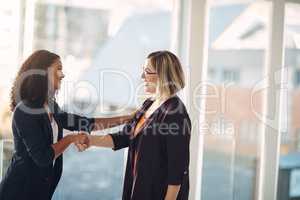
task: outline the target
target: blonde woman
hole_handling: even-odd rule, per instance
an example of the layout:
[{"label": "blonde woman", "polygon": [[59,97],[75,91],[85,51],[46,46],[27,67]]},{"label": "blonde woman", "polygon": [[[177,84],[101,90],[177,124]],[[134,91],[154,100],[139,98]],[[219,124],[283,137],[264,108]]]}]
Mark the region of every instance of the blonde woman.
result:
[{"label": "blonde woman", "polygon": [[[123,192],[122,200],[187,200],[189,192],[189,149],[191,125],[189,116],[183,103],[176,94],[179,91],[184,87],[184,74],[180,63],[177,57],[169,51],[158,51],[150,54],[147,58],[143,67],[143,71],[142,78],[145,84],[145,91],[151,94],[152,98],[146,100],[141,107],[136,113],[134,119],[125,126],[122,131],[104,136],[89,136],[89,146],[109,147],[117,150],[128,147],[129,148]],[[78,148],[81,148],[79,144]]]}]

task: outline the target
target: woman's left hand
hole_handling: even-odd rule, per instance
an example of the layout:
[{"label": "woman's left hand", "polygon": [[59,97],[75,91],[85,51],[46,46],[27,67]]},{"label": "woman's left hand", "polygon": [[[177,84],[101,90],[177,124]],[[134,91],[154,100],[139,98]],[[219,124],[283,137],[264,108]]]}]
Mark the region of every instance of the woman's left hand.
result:
[{"label": "woman's left hand", "polygon": [[87,149],[88,147],[89,149],[90,143],[89,138],[87,133],[81,132],[76,135],[75,136],[74,144],[75,144],[78,150],[79,151],[81,152]]}]

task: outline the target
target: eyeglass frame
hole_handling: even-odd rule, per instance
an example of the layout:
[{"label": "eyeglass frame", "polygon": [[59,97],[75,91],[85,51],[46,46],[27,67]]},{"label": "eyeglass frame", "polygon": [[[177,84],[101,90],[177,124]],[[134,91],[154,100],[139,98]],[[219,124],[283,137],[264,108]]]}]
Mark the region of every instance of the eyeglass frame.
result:
[{"label": "eyeglass frame", "polygon": [[145,67],[147,68],[144,68],[143,66],[143,70],[142,75],[155,75],[158,73],[156,72],[150,72],[146,70],[150,68]]}]

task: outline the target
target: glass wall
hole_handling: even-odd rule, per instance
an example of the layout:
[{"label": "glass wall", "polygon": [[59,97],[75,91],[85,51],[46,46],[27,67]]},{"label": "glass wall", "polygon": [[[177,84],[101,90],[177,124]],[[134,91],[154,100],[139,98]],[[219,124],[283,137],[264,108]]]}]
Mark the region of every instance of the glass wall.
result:
[{"label": "glass wall", "polygon": [[[11,113],[9,109],[9,91],[16,72],[24,58],[36,49],[46,49],[56,52],[61,56],[66,76],[57,97],[59,104],[67,111],[89,116],[110,116],[129,112],[140,104],[140,81],[141,67],[147,54],[154,50],[170,48],[173,0],[89,0],[88,3],[78,0],[69,1],[47,0],[11,0],[0,6],[0,78],[0,152],[1,176],[5,174],[13,149],[11,127]],[[209,39],[206,105],[206,120],[204,136],[202,183],[201,200],[218,199],[230,200],[234,199],[255,200],[258,193],[258,187],[261,146],[262,131],[267,124],[262,124],[263,100],[267,92],[260,85],[265,79],[266,59],[269,36],[271,1],[253,0],[211,0],[209,10]],[[281,139],[278,187],[278,199],[299,198],[300,153],[298,105],[299,100],[300,68],[299,50],[300,40],[299,4],[287,3],[285,21],[285,75],[286,82],[282,105],[280,123],[283,131]],[[82,199],[120,199],[125,160],[125,151],[114,152],[108,149],[92,148],[85,152],[78,153],[73,145],[65,152],[63,176],[54,197],[55,200]],[[117,128],[92,134],[102,134],[119,130],[121,126]]]},{"label": "glass wall", "polygon": [[5,3],[5,6],[0,6],[0,72],[0,136],[0,179],[5,173],[11,158],[13,150],[12,140],[11,121],[11,114],[9,106],[9,93],[12,81],[14,77],[16,71],[16,67],[19,63],[19,58],[21,46],[20,45],[20,37],[21,33],[20,21],[22,16],[21,5],[21,1],[10,1]]},{"label": "glass wall", "polygon": [[259,1],[239,1],[240,3],[233,1],[213,1],[209,10],[209,38],[208,71],[206,110],[206,124],[208,131],[204,133],[203,167],[202,176],[202,190],[201,194],[203,200],[218,199],[231,200],[235,199],[252,200],[256,198],[259,169],[260,155],[260,149],[262,133],[262,109],[263,93],[259,90],[254,89],[263,80],[265,68],[265,56],[268,45],[269,27],[269,19],[271,2]]},{"label": "glass wall", "polygon": [[283,123],[284,127],[281,138],[279,172],[278,187],[278,200],[291,199],[300,199],[300,193],[299,176],[300,172],[300,150],[299,146],[300,142],[299,138],[300,129],[299,112],[300,114],[299,101],[300,93],[299,89],[300,55],[300,16],[299,12],[300,8],[300,4],[291,3],[287,3],[285,9],[285,69],[285,90],[282,107],[282,116],[281,120]]},{"label": "glass wall", "polygon": [[[75,113],[90,116],[109,116],[127,113],[140,104],[141,99],[131,98],[140,94],[140,77],[144,60],[151,51],[170,48],[171,28],[171,13],[173,5],[173,0],[162,1],[158,0],[107,0],[103,1],[91,0],[87,2],[78,0],[72,1],[42,0],[29,1],[15,0],[10,7],[0,6],[0,22],[1,40],[0,55],[8,60],[1,60],[0,67],[2,77],[0,81],[1,96],[5,101],[5,107],[1,113],[1,121],[7,122],[7,126],[1,123],[1,137],[11,140],[12,136],[10,128],[11,113],[8,108],[9,90],[15,74],[22,60],[36,49],[46,49],[61,55],[65,77],[60,91],[57,96],[57,100],[64,110]],[[125,160],[124,151],[113,152],[111,149],[91,148],[82,153],[78,153],[75,147],[71,146],[64,154],[64,168],[63,175],[53,199],[58,200],[73,200],[92,199],[119,200],[121,196]],[[12,145],[4,145],[0,158],[5,160],[3,169],[4,173],[13,149]],[[105,132],[113,132],[118,130],[122,127],[118,127]],[[99,131],[92,134],[104,134]],[[71,134],[66,130],[64,134]],[[2,81],[6,85],[1,85]],[[6,95],[5,99],[2,94]]]}]

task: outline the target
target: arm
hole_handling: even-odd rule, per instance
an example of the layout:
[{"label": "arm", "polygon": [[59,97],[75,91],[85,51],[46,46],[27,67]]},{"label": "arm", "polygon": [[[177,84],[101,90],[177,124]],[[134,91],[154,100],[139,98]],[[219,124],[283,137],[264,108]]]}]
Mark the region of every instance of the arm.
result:
[{"label": "arm", "polygon": [[163,124],[167,127],[165,134],[164,133],[166,144],[167,156],[168,168],[167,181],[168,187],[166,195],[164,200],[176,200],[178,194],[182,183],[184,179],[188,176],[189,156],[190,127],[190,122],[188,118],[181,114],[175,113],[173,114],[169,114],[165,119],[162,124]]},{"label": "arm", "polygon": [[54,157],[55,159],[55,154],[54,150],[51,145],[46,136],[45,130],[41,126],[39,123],[42,120],[44,120],[42,115],[30,114],[26,113],[19,108],[17,108],[13,115],[13,128],[16,133],[21,140],[25,147],[28,154],[32,159],[35,163],[37,165],[41,167],[47,166],[53,163]]},{"label": "arm", "polygon": [[49,107],[56,121],[59,125],[65,129],[72,131],[79,131],[90,132],[92,131],[94,127],[93,127],[95,119],[93,118],[84,117],[79,115],[68,113],[61,110],[59,106],[56,102],[51,102],[53,103],[49,104]]},{"label": "arm", "polygon": [[58,157],[67,149],[70,144],[75,143],[79,143],[83,144],[85,143],[87,139],[87,135],[83,134],[74,135],[72,134],[73,135],[68,135],[66,136],[56,143],[51,145],[54,150],[54,154],[55,154],[54,158],[56,159]]},{"label": "arm", "polygon": [[131,127],[131,124],[127,124],[123,127],[122,131],[115,133],[102,136],[90,135],[88,135],[88,140],[85,144],[81,143],[77,143],[76,145],[79,151],[83,151],[87,148],[91,146],[104,147],[111,148],[114,150],[118,150],[129,146],[129,139]]},{"label": "arm", "polygon": [[114,127],[128,122],[132,119],[134,115],[132,113],[131,115],[127,115],[115,117],[107,118],[95,118],[93,131],[100,130],[101,130]]},{"label": "arm", "polygon": [[175,200],[177,199],[177,195],[178,195],[180,189],[180,185],[168,185],[167,194],[166,192],[165,200]]},{"label": "arm", "polygon": [[44,120],[42,115],[29,114],[19,109],[14,112],[13,121],[13,127],[17,132],[17,133],[22,140],[24,144],[29,155],[36,164],[37,165],[42,167],[52,164],[54,159],[55,159],[64,152],[64,151],[71,143],[76,142],[85,143],[87,136],[82,134],[76,135],[69,135],[65,137],[56,143],[51,145],[47,140],[45,130],[40,126],[39,121]]},{"label": "arm", "polygon": [[[130,139],[129,139],[132,127],[132,123],[130,123],[131,118],[134,121],[137,116],[139,112],[135,110],[135,112],[128,116],[119,117],[111,118],[101,118],[95,119],[95,126],[94,130],[98,130],[102,128],[103,130],[103,125],[105,125],[105,127],[113,127],[110,125],[116,123],[120,124],[121,120],[123,123],[127,121],[127,124],[124,126],[122,131],[115,133],[103,136],[95,136],[89,135],[89,140],[88,145],[84,146],[81,144],[76,144],[76,145],[80,152],[84,150],[90,146],[105,147],[112,148],[113,150],[117,150],[128,147]],[[152,102],[148,99],[143,103],[143,107],[147,106],[148,103]]]},{"label": "arm", "polygon": [[97,136],[89,135],[89,145],[93,146],[104,147],[112,148],[113,150],[117,150],[128,147],[129,145],[129,139],[131,131],[131,124],[126,124],[121,131],[120,131],[116,133],[110,134],[103,136]]},{"label": "arm", "polygon": [[69,113],[62,111],[56,102],[54,102],[51,109],[54,114],[54,116],[63,128],[73,131],[82,131],[89,132],[109,128],[123,124],[127,122],[131,119],[132,119],[135,113],[128,115],[115,117],[107,118],[90,118],[74,114]]},{"label": "arm", "polygon": [[114,148],[114,145],[111,135],[99,136],[94,135],[90,135],[88,136],[89,140],[89,146],[105,147],[110,148]]}]

